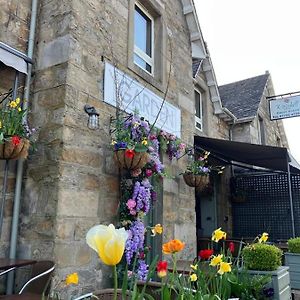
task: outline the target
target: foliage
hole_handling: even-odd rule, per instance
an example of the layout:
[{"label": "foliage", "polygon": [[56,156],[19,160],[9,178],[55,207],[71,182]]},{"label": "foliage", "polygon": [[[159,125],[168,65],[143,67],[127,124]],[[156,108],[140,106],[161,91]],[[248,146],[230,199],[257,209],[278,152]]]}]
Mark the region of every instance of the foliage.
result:
[{"label": "foliage", "polygon": [[7,103],[2,105],[0,109],[0,144],[9,139],[13,137],[13,143],[16,144],[20,138],[24,138],[29,139],[36,129],[30,129],[27,123],[23,122],[24,115],[26,111],[22,109],[22,104],[20,98],[11,101]]},{"label": "foliage", "polygon": [[273,245],[262,243],[255,243],[245,247],[242,251],[242,255],[245,267],[251,270],[269,271],[273,271],[277,269],[283,263],[281,262],[282,256],[282,251],[277,247]]},{"label": "foliage", "polygon": [[295,237],[297,238],[293,238],[289,239],[287,243],[288,243],[288,251],[292,253],[300,253],[300,237]]}]

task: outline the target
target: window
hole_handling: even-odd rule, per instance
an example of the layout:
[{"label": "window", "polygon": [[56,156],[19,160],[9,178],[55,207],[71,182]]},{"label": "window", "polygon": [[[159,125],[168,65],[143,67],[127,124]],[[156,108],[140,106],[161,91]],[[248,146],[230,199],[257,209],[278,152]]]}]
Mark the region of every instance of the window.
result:
[{"label": "window", "polygon": [[153,57],[154,41],[153,35],[154,31],[154,21],[151,15],[144,9],[139,5],[135,4],[134,25],[134,63],[149,73],[153,75],[154,61]]},{"label": "window", "polygon": [[195,91],[195,127],[200,130],[202,131],[203,127],[203,110],[202,112],[203,107],[202,94],[200,91],[196,90]]}]

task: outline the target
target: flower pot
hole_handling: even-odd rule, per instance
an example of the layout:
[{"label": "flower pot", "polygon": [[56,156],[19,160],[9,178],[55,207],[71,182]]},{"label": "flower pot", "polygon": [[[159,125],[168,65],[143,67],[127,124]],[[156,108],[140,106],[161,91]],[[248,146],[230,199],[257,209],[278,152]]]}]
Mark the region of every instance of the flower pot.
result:
[{"label": "flower pot", "polygon": [[272,281],[266,286],[269,288],[273,288],[274,290],[274,295],[272,299],[275,300],[287,300],[291,299],[291,290],[290,283],[289,268],[285,266],[280,266],[277,270],[273,271],[267,271],[247,270],[251,276],[252,275],[271,275],[272,279]]},{"label": "flower pot", "polygon": [[[104,289],[93,293],[93,295],[97,296],[98,300],[109,300],[113,299],[114,295],[114,289]],[[118,300],[122,300],[122,291],[123,290],[119,289],[117,291],[117,298]],[[129,291],[126,292],[126,298],[124,299],[131,299]]]},{"label": "flower pot", "polygon": [[134,154],[132,156],[126,155],[126,150],[124,149],[119,149],[121,150],[116,150],[114,153],[114,158],[121,168],[129,170],[135,170],[141,168],[145,166],[149,159],[149,156],[147,152],[135,152],[134,150]]},{"label": "flower pot", "polygon": [[11,139],[10,139],[6,141],[5,140],[3,144],[0,144],[0,159],[6,159],[4,160],[11,159],[27,158],[28,154],[28,151],[30,144],[29,140],[22,138],[17,146],[13,144]]},{"label": "flower pot", "polygon": [[190,173],[184,173],[183,176],[185,182],[188,186],[193,187],[197,187],[198,191],[202,190],[203,189],[208,185],[209,181],[209,176],[207,175],[197,175]]},{"label": "flower pot", "polygon": [[292,253],[286,252],[285,255],[285,265],[289,267],[290,278],[291,288],[294,289],[300,289],[300,254],[296,253]]}]

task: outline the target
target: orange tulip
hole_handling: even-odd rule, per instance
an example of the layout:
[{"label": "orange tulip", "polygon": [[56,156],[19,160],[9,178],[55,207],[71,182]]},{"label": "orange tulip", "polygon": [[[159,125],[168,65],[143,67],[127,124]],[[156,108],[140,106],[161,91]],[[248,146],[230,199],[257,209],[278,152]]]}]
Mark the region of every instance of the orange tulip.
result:
[{"label": "orange tulip", "polygon": [[183,250],[186,244],[177,239],[175,239],[163,244],[162,250],[164,254],[173,254],[177,252],[179,252]]}]

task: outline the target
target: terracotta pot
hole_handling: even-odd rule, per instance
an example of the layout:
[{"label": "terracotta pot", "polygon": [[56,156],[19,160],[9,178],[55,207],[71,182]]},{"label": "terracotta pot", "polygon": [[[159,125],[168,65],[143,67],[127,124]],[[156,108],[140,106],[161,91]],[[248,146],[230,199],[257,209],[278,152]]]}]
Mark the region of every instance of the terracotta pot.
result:
[{"label": "terracotta pot", "polygon": [[[114,289],[102,289],[104,290],[100,290],[92,294],[98,297],[98,300],[109,300],[113,299],[114,293]],[[122,291],[123,290],[119,289],[117,291],[117,298],[118,300],[122,300]],[[131,299],[130,294],[129,292],[126,292],[126,298],[124,299]]]},{"label": "terracotta pot", "polygon": [[18,145],[14,145],[10,139],[2,144],[0,144],[0,159],[12,159],[27,158],[28,154],[28,151],[30,144],[29,140],[21,138],[20,142]]},{"label": "terracotta pot", "polygon": [[132,158],[125,155],[125,149],[121,149],[114,152],[114,158],[121,168],[129,170],[135,170],[141,168],[145,166],[149,159],[149,156],[147,152],[134,152],[134,154]]},{"label": "terracotta pot", "polygon": [[184,173],[183,176],[185,182],[188,186],[193,187],[197,187],[198,191],[205,188],[208,185],[209,181],[209,176],[207,175],[197,175],[190,173]]}]

